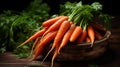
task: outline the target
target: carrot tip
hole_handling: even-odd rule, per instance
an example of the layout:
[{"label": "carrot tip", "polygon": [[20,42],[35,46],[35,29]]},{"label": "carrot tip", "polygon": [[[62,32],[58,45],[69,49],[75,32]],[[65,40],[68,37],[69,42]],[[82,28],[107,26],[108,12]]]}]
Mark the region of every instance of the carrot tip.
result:
[{"label": "carrot tip", "polygon": [[90,47],[93,47],[93,43],[91,43]]},{"label": "carrot tip", "polygon": [[61,51],[60,47],[58,50],[58,54],[60,54],[60,49]]},{"label": "carrot tip", "polygon": [[24,45],[25,44],[22,44],[17,47],[18,48]]},{"label": "carrot tip", "polygon": [[33,57],[28,60],[31,61],[35,60],[35,55],[33,55]]}]

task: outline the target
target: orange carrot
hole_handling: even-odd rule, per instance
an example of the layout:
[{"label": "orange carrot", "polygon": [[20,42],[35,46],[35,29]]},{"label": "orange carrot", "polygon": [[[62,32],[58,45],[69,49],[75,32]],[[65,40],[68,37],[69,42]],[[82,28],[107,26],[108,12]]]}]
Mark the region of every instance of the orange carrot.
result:
[{"label": "orange carrot", "polygon": [[70,28],[69,29],[65,34],[59,47],[58,52],[58,54],[61,49],[62,48],[67,44],[70,38],[70,37],[72,34],[75,28],[75,24],[71,24]]},{"label": "orange carrot", "polygon": [[47,34],[42,38],[40,42],[36,47],[34,51],[35,56],[33,56],[32,60],[36,59],[42,52],[47,43],[48,43],[55,38],[55,37],[57,33],[57,31],[52,31],[54,32],[51,32]]},{"label": "orange carrot", "polygon": [[83,30],[77,41],[78,43],[82,43],[85,39],[87,35],[87,31],[85,30]]},{"label": "orange carrot", "polygon": [[58,29],[59,29],[59,28],[63,21],[67,20],[68,18],[68,16],[65,16],[61,18],[48,28],[48,29],[43,35],[43,36],[52,31],[54,31]]},{"label": "orange carrot", "polygon": [[82,43],[85,39],[87,35],[87,30],[86,32],[87,25],[85,24],[81,34],[78,39],[77,41],[78,43]]},{"label": "orange carrot", "polygon": [[56,47],[54,52],[53,55],[51,63],[51,67],[53,67],[54,61],[58,54],[58,49],[60,44],[59,43]]},{"label": "orange carrot", "polygon": [[95,35],[93,27],[90,25],[89,24],[87,29],[88,35],[91,41],[92,45],[91,45],[92,47],[94,42],[95,36]]},{"label": "orange carrot", "polygon": [[70,24],[73,24],[73,22],[70,22]]},{"label": "orange carrot", "polygon": [[60,27],[55,38],[51,48],[43,60],[44,63],[44,61],[52,50],[58,45],[59,45],[59,44],[63,37],[66,32],[70,26],[70,22],[68,21],[64,21],[60,26]]},{"label": "orange carrot", "polygon": [[91,42],[89,37],[86,37],[86,42],[88,42],[86,43]]},{"label": "orange carrot", "polygon": [[104,38],[103,37],[99,32],[95,31],[95,35],[96,39],[100,40],[100,39]]},{"label": "orange carrot", "polygon": [[58,16],[56,17],[43,22],[42,25],[44,27],[49,27],[50,26],[58,20],[64,16]]},{"label": "orange carrot", "polygon": [[68,21],[64,21],[61,25],[55,38],[54,42],[52,46],[52,50],[55,46],[55,44],[56,46],[58,42],[59,43],[62,39],[64,35],[70,26],[70,22]]},{"label": "orange carrot", "polygon": [[73,42],[78,38],[82,31],[82,27],[80,26],[76,26],[76,27],[73,32],[70,38],[70,42]]},{"label": "orange carrot", "polygon": [[40,37],[39,37],[37,38],[36,39],[34,43],[33,43],[30,56],[33,54],[33,50],[35,46],[39,43],[40,39]]},{"label": "orange carrot", "polygon": [[47,29],[48,28],[43,28],[43,29],[37,32],[33,35],[30,37],[24,42],[19,46],[17,47],[20,47],[25,44],[32,41],[33,40],[40,36],[42,36]]},{"label": "orange carrot", "polygon": [[35,42],[33,44],[32,49],[35,49],[33,48],[37,45],[36,44],[40,42],[40,37],[39,37],[37,38],[36,38]]}]

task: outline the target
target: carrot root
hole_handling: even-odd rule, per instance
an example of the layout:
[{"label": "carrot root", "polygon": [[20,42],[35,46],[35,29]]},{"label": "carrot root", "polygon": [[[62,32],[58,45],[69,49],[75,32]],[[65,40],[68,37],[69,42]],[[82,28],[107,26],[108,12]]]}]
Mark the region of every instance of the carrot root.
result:
[{"label": "carrot root", "polygon": [[27,40],[17,47],[18,48],[31,41],[37,38],[38,37],[43,35],[47,29],[48,28],[43,28],[43,29],[37,32],[33,35],[27,39]]},{"label": "carrot root", "polygon": [[51,63],[51,67],[53,67],[55,58],[57,57],[58,53],[59,44],[58,44],[55,49],[52,59]]},{"label": "carrot root", "polygon": [[82,43],[85,39],[87,35],[87,31],[85,30],[83,30],[77,41],[78,43]]},{"label": "carrot root", "polygon": [[76,26],[76,27],[73,32],[70,38],[70,42],[73,42],[78,38],[82,31],[82,27],[80,26]]},{"label": "carrot root", "polygon": [[91,47],[92,47],[95,39],[95,35],[93,27],[90,25],[89,25],[87,29],[88,35],[91,41]]},{"label": "carrot root", "polygon": [[70,28],[69,29],[65,34],[59,47],[58,52],[59,53],[61,49],[62,48],[67,44],[71,36],[71,35],[73,32],[75,28],[75,24],[71,24]]},{"label": "carrot root", "polygon": [[42,51],[48,42],[49,42],[54,39],[57,33],[57,31],[53,31],[55,32],[51,32],[47,34],[47,35],[43,37],[39,44],[38,44],[34,50],[35,57],[33,58],[36,59],[36,57],[38,57],[42,52]]}]

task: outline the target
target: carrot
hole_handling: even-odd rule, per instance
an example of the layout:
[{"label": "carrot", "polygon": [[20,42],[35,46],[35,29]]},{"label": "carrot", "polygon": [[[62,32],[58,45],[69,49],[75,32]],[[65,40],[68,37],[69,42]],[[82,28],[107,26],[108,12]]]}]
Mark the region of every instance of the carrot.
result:
[{"label": "carrot", "polygon": [[73,24],[73,22],[70,22],[70,24]]},{"label": "carrot", "polygon": [[82,31],[82,32],[77,41],[78,43],[82,43],[85,39],[87,35],[86,25],[87,27],[86,23]]},{"label": "carrot", "polygon": [[82,43],[85,39],[87,35],[87,31],[85,30],[83,30],[77,41],[78,43]]},{"label": "carrot", "polygon": [[61,18],[48,28],[48,29],[43,35],[43,36],[52,31],[54,31],[58,29],[59,29],[59,28],[63,21],[67,20],[68,18],[68,16],[65,16]]},{"label": "carrot", "polygon": [[64,16],[58,16],[56,17],[43,22],[42,25],[44,27],[49,27],[50,26],[58,20]]},{"label": "carrot", "polygon": [[53,65],[54,61],[58,54],[59,45],[60,45],[59,43],[56,47],[54,52],[53,55],[51,63],[51,67],[53,67]]},{"label": "carrot", "polygon": [[55,46],[55,44],[56,46],[58,42],[59,43],[62,39],[64,35],[70,26],[70,22],[68,21],[64,21],[61,25],[55,38],[54,42],[52,46],[52,50]]},{"label": "carrot", "polygon": [[95,35],[93,27],[90,25],[89,24],[87,29],[88,35],[92,44],[91,47],[93,45],[95,37]]},{"label": "carrot", "polygon": [[91,42],[89,37],[86,37],[86,42]]},{"label": "carrot", "polygon": [[76,26],[76,27],[73,32],[70,38],[70,42],[73,42],[78,38],[82,31],[82,27],[80,26]]},{"label": "carrot", "polygon": [[101,25],[96,22],[97,23],[91,23],[90,26],[91,24],[93,28],[98,30],[105,31],[107,30]]},{"label": "carrot", "polygon": [[57,31],[52,31],[54,32],[51,32],[47,34],[42,38],[40,42],[36,47],[34,51],[35,56],[33,56],[32,60],[36,59],[42,52],[47,43],[48,43],[55,38],[55,37],[57,33]]},{"label": "carrot", "polygon": [[70,28],[69,29],[65,34],[59,47],[58,52],[58,54],[61,49],[62,48],[67,44],[70,38],[70,37],[72,34],[75,28],[75,24],[71,24]]},{"label": "carrot", "polygon": [[95,35],[96,39],[100,40],[100,39],[104,38],[103,37],[99,32],[95,31]]},{"label": "carrot", "polygon": [[37,38],[36,39],[34,43],[33,43],[30,56],[33,54],[34,47],[39,43],[40,39],[39,37]]},{"label": "carrot", "polygon": [[19,44],[18,48],[27,43],[30,42],[40,36],[42,36],[47,29],[46,27],[41,30],[37,32],[33,35],[30,37],[24,42],[20,45]]},{"label": "carrot", "polygon": [[[55,38],[51,48],[48,52],[46,56],[45,57],[42,62],[44,62],[44,61],[52,50],[58,45],[59,45],[60,41],[62,40],[63,36],[66,32],[70,26],[70,22],[68,21],[64,21],[60,26],[60,27]],[[42,63],[41,62],[41,64],[42,64]]]}]

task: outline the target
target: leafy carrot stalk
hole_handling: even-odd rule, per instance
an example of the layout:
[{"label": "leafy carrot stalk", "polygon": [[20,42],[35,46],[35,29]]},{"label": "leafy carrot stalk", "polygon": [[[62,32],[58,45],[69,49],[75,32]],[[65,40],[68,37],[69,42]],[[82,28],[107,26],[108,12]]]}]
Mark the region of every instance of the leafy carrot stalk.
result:
[{"label": "leafy carrot stalk", "polygon": [[58,52],[58,54],[61,49],[62,48],[67,44],[70,38],[70,37],[72,34],[75,28],[75,24],[71,24],[70,28],[69,29],[65,34],[59,47]]},{"label": "leafy carrot stalk", "polygon": [[99,32],[95,31],[95,37],[99,40],[103,38],[103,37]]},{"label": "leafy carrot stalk", "polygon": [[68,16],[65,16],[63,17],[58,20],[52,25],[48,28],[48,29],[43,35],[43,36],[52,31],[54,31],[58,29],[59,29],[59,28],[63,21],[68,20]]},{"label": "leafy carrot stalk", "polygon": [[57,33],[57,31],[52,31],[54,32],[51,32],[45,35],[41,40],[39,44],[35,47],[34,51],[34,55],[32,59],[30,60],[33,60],[37,58],[42,52],[46,45],[48,43],[55,38],[55,37]]},{"label": "leafy carrot stalk", "polygon": [[76,26],[76,27],[73,32],[70,38],[70,42],[73,42],[78,38],[82,31],[82,27],[80,26]]},{"label": "leafy carrot stalk", "polygon": [[27,43],[30,42],[38,37],[43,35],[47,29],[46,27],[41,30],[37,32],[30,37],[24,42],[20,45],[19,44],[18,48]]},{"label": "leafy carrot stalk", "polygon": [[96,22],[97,23],[91,23],[90,26],[91,24],[93,28],[98,30],[105,31],[106,31],[105,27],[101,25]]},{"label": "leafy carrot stalk", "polygon": [[86,25],[85,25],[80,36],[79,37],[77,41],[78,43],[82,43],[85,39],[87,35]]},{"label": "leafy carrot stalk", "polygon": [[90,45],[93,46],[94,41],[95,37],[95,33],[93,27],[90,25],[89,24],[87,29],[88,35],[92,44]]},{"label": "leafy carrot stalk", "polygon": [[86,37],[86,42],[88,42],[86,43],[91,42],[89,37]]},{"label": "leafy carrot stalk", "polygon": [[60,27],[55,38],[51,48],[48,52],[44,59],[43,60],[41,64],[42,64],[49,54],[56,46],[58,46],[62,39],[64,35],[70,26],[70,22],[68,21],[64,21],[60,26]]},{"label": "leafy carrot stalk", "polygon": [[63,17],[64,16],[57,16],[57,17],[44,21],[42,24],[43,27],[49,27],[50,26],[57,21]]}]

